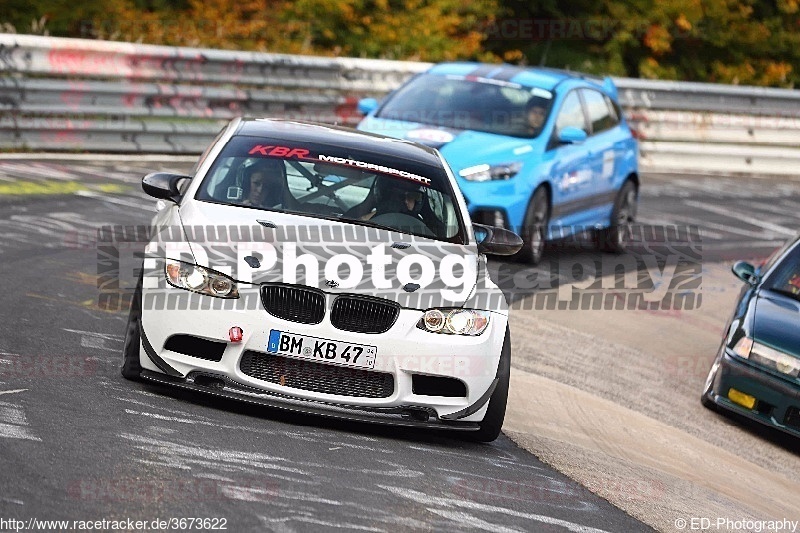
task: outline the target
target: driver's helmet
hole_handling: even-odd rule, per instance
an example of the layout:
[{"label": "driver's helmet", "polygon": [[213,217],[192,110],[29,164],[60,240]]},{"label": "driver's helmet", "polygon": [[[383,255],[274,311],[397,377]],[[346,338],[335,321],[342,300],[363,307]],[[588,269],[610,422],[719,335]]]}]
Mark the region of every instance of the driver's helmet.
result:
[{"label": "driver's helmet", "polygon": [[284,193],[287,186],[286,181],[286,170],[283,161],[279,159],[267,158],[256,160],[253,164],[246,168],[243,173],[242,187],[245,200],[250,194],[251,178],[254,174],[258,174],[261,179],[263,189],[262,198],[263,206],[271,206],[284,203]]},{"label": "driver's helmet", "polygon": [[425,196],[425,188],[418,183],[408,180],[400,178],[392,178],[387,176],[381,178],[376,182],[374,191],[378,209],[383,212],[398,212],[416,215],[421,212]]}]

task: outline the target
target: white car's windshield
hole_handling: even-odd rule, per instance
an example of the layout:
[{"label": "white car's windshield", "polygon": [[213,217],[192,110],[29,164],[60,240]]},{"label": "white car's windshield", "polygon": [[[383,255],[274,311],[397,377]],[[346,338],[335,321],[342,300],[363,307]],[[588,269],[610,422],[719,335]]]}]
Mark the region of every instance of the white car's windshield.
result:
[{"label": "white car's windshield", "polygon": [[369,226],[379,227],[450,242],[465,243],[465,233],[453,199],[453,192],[444,169],[413,161],[388,158],[380,154],[311,143],[299,144],[259,137],[236,136],[225,147],[205,177],[195,199],[252,208],[305,215],[318,218],[339,220]]}]

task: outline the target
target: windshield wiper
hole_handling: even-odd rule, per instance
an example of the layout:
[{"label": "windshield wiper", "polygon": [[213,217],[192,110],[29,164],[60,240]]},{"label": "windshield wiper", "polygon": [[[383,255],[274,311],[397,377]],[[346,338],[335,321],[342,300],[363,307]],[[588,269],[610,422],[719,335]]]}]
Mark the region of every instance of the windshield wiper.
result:
[{"label": "windshield wiper", "polygon": [[334,221],[339,221],[341,218],[333,215],[326,215],[312,212],[302,211],[283,209],[276,209],[275,212],[297,215],[314,218],[316,218]]},{"label": "windshield wiper", "polygon": [[[351,223],[401,233],[409,233],[393,227],[369,221],[332,215],[327,215],[310,212],[292,210],[280,209],[275,212],[298,215],[334,221]],[[423,237],[427,237],[429,236],[413,233],[411,234]]]},{"label": "windshield wiper", "polygon": [[369,221],[333,215],[327,215],[310,212],[281,209],[262,209],[265,211],[297,215],[327,220],[342,222],[346,222],[369,227],[380,229],[397,233],[408,234],[420,237],[439,240],[435,235],[430,235],[406,231],[393,227]]},{"label": "windshield wiper", "polygon": [[356,219],[352,218],[340,217],[338,220],[365,226],[372,227],[398,233],[437,240],[442,240],[432,232],[429,234],[407,231],[407,230],[381,224],[367,220]]},{"label": "windshield wiper", "polygon": [[343,221],[353,223],[360,225],[377,228],[400,233],[406,233],[401,231],[396,228],[381,224],[369,221],[370,220],[364,220],[346,217],[340,217],[336,220]]}]

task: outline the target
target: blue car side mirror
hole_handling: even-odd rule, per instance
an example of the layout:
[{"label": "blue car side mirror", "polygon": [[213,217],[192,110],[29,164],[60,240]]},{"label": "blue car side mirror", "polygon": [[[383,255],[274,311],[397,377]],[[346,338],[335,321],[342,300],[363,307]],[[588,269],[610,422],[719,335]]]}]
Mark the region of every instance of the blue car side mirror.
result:
[{"label": "blue car side mirror", "polygon": [[378,106],[378,101],[374,98],[364,98],[358,101],[357,107],[358,111],[364,115],[368,114],[375,110]]},{"label": "blue car side mirror", "polygon": [[575,144],[584,142],[588,136],[585,130],[574,127],[566,127],[558,132],[558,141],[562,144]]}]

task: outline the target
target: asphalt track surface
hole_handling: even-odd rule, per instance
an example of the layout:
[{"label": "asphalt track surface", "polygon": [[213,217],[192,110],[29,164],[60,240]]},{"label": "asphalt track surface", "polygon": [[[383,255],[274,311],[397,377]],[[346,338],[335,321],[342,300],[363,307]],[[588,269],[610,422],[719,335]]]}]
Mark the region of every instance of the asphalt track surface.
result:
[{"label": "asphalt track surface", "polygon": [[[503,436],[491,445],[468,444],[446,434],[336,422],[312,416],[299,416],[126,381],[118,373],[126,312],[98,306],[97,251],[90,238],[99,226],[147,224],[155,204],[142,193],[138,182],[144,173],[155,170],[186,171],[191,165],[184,161],[73,161],[33,158],[0,160],[0,314],[0,519],[98,520],[194,518],[223,519],[228,530],[316,531],[337,528],[365,531],[405,530],[462,531],[639,531],[650,529],[547,466]],[[704,258],[721,260],[731,256],[764,256],[798,228],[797,187],[789,184],[764,185],[725,178],[694,178],[663,176],[647,181],[642,193],[641,220],[655,224],[688,224],[702,227]]]}]

